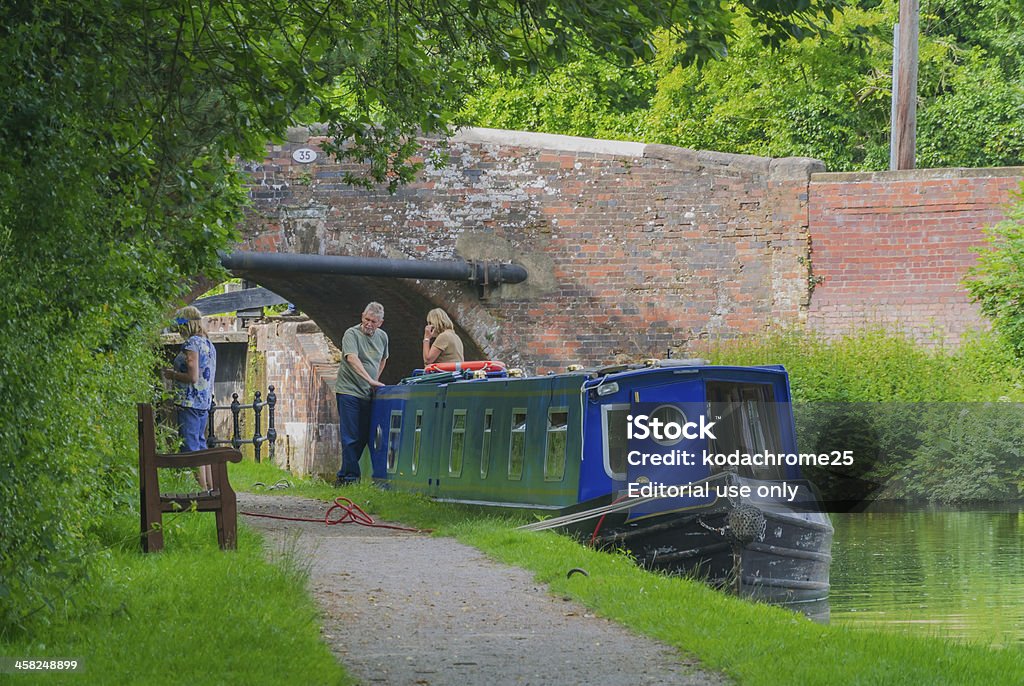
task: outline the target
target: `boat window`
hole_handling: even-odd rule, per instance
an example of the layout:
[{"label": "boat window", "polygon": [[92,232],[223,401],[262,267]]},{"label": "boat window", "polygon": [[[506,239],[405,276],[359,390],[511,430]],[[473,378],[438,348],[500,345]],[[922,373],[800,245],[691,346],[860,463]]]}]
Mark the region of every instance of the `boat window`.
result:
[{"label": "boat window", "polygon": [[423,410],[417,410],[415,415],[414,432],[414,440],[411,473],[416,474],[418,467],[418,462],[420,453],[422,432],[423,416]]},{"label": "boat window", "polygon": [[560,481],[564,479],[566,460],[566,447],[568,416],[568,410],[564,408],[549,408],[548,419],[544,471],[544,480],[549,481]]},{"label": "boat window", "polygon": [[525,409],[513,409],[512,416],[509,456],[508,475],[509,479],[518,480],[522,479],[525,457],[525,445],[527,421],[527,413]]},{"label": "boat window", "polygon": [[483,433],[480,457],[480,475],[481,479],[486,479],[489,471],[490,454],[493,417],[493,409],[486,409],[484,413],[482,429]]},{"label": "boat window", "polygon": [[[714,432],[717,438],[709,441],[709,450],[714,453],[730,453],[735,451],[752,454],[781,453],[782,449],[778,410],[774,405],[774,390],[770,384],[727,382],[709,382],[707,386],[708,412],[716,423]],[[767,480],[780,480],[785,478],[783,466],[742,466],[736,471],[743,476]]]},{"label": "boat window", "polygon": [[392,473],[397,470],[398,454],[400,444],[400,440],[402,420],[402,411],[391,411],[389,431],[387,459],[387,471]]},{"label": "boat window", "polygon": [[465,444],[466,420],[467,410],[461,409],[453,411],[453,419],[451,441],[451,447],[449,459],[449,475],[454,476],[461,476]]},{"label": "boat window", "polygon": [[613,479],[626,480],[626,457],[628,452],[627,427],[627,417],[630,413],[630,407],[627,403],[622,405],[607,405],[602,407],[602,433],[604,441],[604,456],[606,473]]}]

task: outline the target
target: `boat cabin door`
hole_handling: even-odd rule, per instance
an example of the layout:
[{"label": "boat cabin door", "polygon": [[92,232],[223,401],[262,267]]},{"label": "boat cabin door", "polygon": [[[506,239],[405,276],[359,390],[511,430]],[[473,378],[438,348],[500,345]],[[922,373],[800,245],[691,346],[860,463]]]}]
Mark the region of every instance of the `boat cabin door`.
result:
[{"label": "boat cabin door", "polygon": [[703,385],[699,379],[634,390],[631,396],[631,412],[627,420],[627,488],[641,498],[653,496],[658,499],[640,504],[631,511],[631,517],[699,506],[713,502],[716,496],[713,488],[709,489],[705,481],[711,472],[703,463],[703,456],[714,428],[714,418],[707,416]]}]

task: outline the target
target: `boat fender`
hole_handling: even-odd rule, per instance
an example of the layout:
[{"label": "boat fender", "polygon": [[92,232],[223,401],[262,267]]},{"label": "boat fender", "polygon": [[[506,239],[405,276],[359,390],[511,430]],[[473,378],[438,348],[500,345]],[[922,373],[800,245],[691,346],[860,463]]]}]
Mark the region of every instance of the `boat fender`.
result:
[{"label": "boat fender", "polygon": [[589,578],[589,573],[584,569],[578,567],[570,569],[567,573],[566,578],[570,578],[574,574],[578,573],[583,575]]},{"label": "boat fender", "polygon": [[732,536],[740,542],[748,543],[756,539],[763,542],[766,526],[766,520],[762,512],[754,506],[744,504],[729,511],[727,516],[728,528]]}]

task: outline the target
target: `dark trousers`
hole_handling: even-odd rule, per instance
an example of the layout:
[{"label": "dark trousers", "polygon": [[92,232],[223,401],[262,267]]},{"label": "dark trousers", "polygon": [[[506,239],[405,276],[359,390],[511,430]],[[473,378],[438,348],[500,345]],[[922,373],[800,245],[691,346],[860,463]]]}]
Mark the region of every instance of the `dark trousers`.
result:
[{"label": "dark trousers", "polygon": [[371,400],[343,394],[336,394],[339,418],[341,449],[341,467],[337,474],[338,479],[346,481],[356,481],[360,479],[360,471],[359,460],[370,436],[370,412]]}]

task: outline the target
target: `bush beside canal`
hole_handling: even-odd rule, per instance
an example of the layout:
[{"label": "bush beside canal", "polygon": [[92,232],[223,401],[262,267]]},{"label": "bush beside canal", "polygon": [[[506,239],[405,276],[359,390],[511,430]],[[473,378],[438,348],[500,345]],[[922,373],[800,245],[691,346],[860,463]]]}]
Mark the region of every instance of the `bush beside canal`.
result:
[{"label": "bush beside canal", "polygon": [[831,341],[815,334],[790,330],[757,338],[720,342],[706,353],[717,364],[784,364],[790,374],[800,452],[853,451],[854,468],[847,470],[809,468],[804,472],[823,492],[825,499],[852,507],[869,499],[909,499],[948,503],[1017,501],[1024,496],[1024,421],[1024,377],[1012,348],[994,333],[977,333],[956,350],[924,347],[903,336],[879,330],[867,330]]}]

